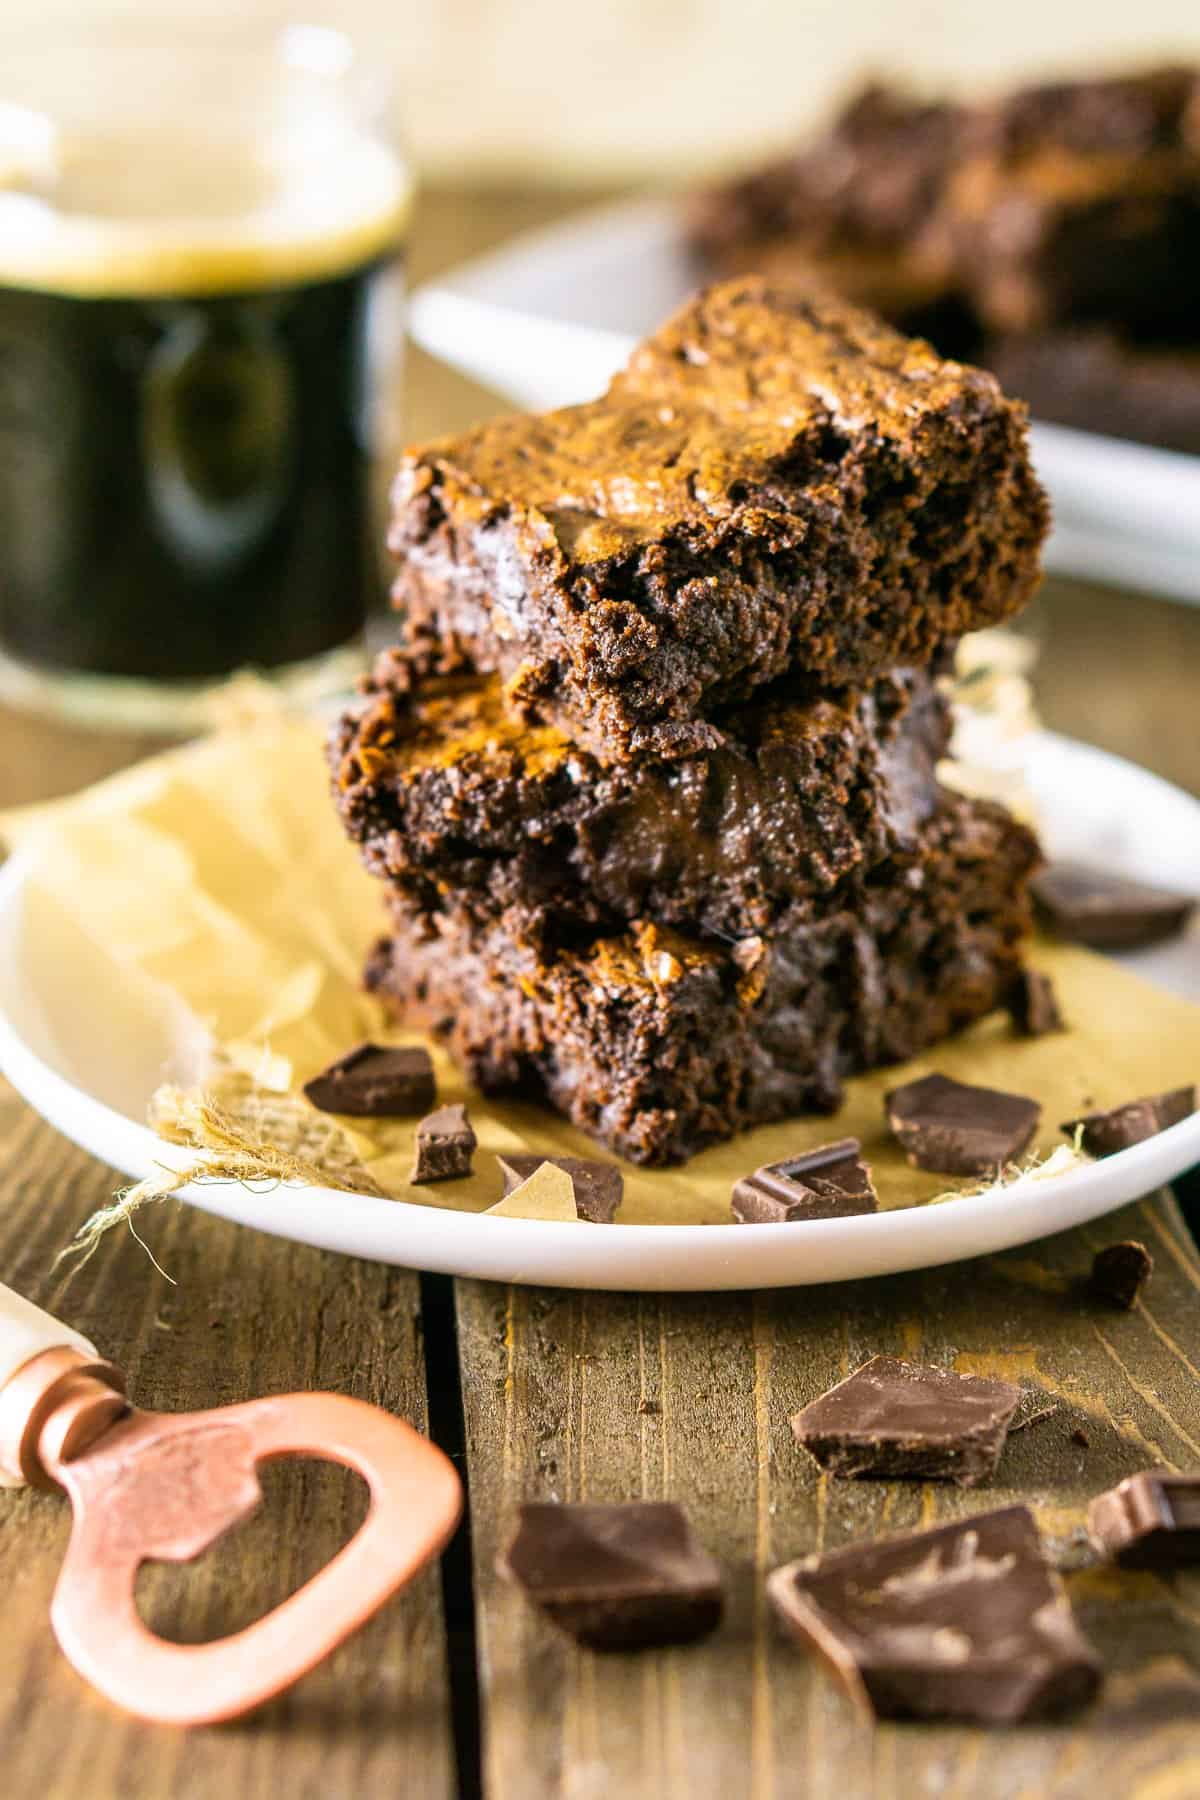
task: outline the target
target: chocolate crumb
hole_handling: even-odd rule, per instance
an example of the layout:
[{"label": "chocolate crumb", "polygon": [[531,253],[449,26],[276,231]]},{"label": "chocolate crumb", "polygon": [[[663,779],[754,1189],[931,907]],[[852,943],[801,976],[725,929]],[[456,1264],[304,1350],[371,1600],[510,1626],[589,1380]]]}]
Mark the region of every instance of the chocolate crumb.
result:
[{"label": "chocolate crumb", "polygon": [[1090,1440],[1086,1432],[1080,1427],[1075,1427],[1070,1434],[1072,1442],[1083,1448],[1088,1448],[1090,1445]]},{"label": "chocolate crumb", "polygon": [[1132,1309],[1153,1273],[1153,1258],[1144,1244],[1134,1239],[1107,1246],[1095,1254],[1087,1289],[1093,1297],[1126,1310]]},{"label": "chocolate crumb", "polygon": [[1036,1037],[1063,1031],[1066,1027],[1051,978],[1039,971],[1027,968],[1022,970],[1015,980],[1007,996],[1007,1005],[1015,1027],[1023,1036]]}]

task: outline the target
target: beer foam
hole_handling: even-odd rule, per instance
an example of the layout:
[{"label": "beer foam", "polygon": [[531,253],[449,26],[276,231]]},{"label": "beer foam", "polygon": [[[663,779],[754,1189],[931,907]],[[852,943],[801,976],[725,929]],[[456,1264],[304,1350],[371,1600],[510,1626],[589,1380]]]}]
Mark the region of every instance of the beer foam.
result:
[{"label": "beer foam", "polygon": [[398,247],[411,209],[413,182],[408,166],[392,147],[364,134],[296,129],[240,138],[195,130],[160,118],[138,126],[116,124],[73,135],[57,134],[39,114],[0,107],[0,284],[83,297],[196,295],[293,285],[337,277]]}]

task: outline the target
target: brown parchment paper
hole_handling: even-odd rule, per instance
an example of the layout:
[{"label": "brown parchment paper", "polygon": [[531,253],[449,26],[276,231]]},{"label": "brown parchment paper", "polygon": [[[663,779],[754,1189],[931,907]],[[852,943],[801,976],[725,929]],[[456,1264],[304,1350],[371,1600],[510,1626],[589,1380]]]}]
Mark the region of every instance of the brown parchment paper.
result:
[{"label": "brown parchment paper", "polygon": [[[90,979],[121,990],[120,1030],[137,1033],[140,1007],[161,1021],[164,991],[181,1003],[178,1014],[267,1089],[293,1092],[324,1064],[367,1035],[417,1043],[420,1034],[386,1031],[376,1007],[358,988],[359,968],[380,923],[380,892],[345,839],[329,798],[319,725],[269,708],[260,717],[150,761],[71,800],[0,817],[0,833],[9,846],[27,846],[36,858],[34,881],[49,905],[71,918],[89,945]],[[763,1163],[845,1134],[861,1138],[885,1208],[921,1203],[945,1192],[947,1180],[910,1169],[883,1131],[883,1091],[929,1070],[1036,1096],[1045,1108],[1039,1151],[1059,1146],[1061,1119],[1200,1077],[1200,1007],[1169,996],[1095,955],[1050,943],[1037,943],[1033,960],[1053,976],[1070,1031],[1033,1041],[1018,1038],[1005,1018],[996,1015],[915,1062],[852,1081],[837,1117],[802,1119],[760,1129],[703,1153],[681,1170],[644,1171],[627,1164],[622,1223],[727,1223],[734,1179]],[[479,1140],[474,1176],[423,1189],[407,1185],[415,1121],[343,1122],[361,1159],[385,1193],[424,1204],[477,1211],[496,1203],[503,1188],[494,1153],[515,1149],[602,1156],[594,1144],[542,1106],[488,1100],[470,1090],[448,1059],[432,1045],[442,1100],[466,1099]],[[286,1209],[289,1190],[281,1186],[272,1203]]]}]

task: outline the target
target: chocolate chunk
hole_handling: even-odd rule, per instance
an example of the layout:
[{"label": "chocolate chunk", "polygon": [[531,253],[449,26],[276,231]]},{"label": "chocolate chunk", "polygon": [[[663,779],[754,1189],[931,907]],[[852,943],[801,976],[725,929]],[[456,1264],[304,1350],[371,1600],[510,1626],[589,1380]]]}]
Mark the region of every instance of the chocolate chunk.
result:
[{"label": "chocolate chunk", "polygon": [[731,1208],[735,1221],[745,1224],[791,1222],[842,1217],[877,1212],[878,1204],[868,1168],[860,1158],[860,1142],[852,1137],[761,1168],[738,1181],[733,1190]]},{"label": "chocolate chunk", "polygon": [[621,1170],[616,1165],[573,1157],[550,1157],[534,1154],[506,1154],[497,1158],[504,1177],[505,1197],[530,1178],[540,1166],[547,1164],[568,1174],[572,1184],[577,1215],[580,1219],[594,1223],[611,1223],[622,1202],[624,1182]]},{"label": "chocolate chunk", "polygon": [[1097,1551],[1128,1568],[1180,1568],[1190,1562],[1200,1562],[1200,1474],[1170,1474],[1162,1469],[1147,1469],[1140,1474],[1133,1474],[1093,1500],[1087,1512],[1087,1531]]},{"label": "chocolate chunk", "polygon": [[488,1215],[558,1222],[579,1222],[573,1184],[567,1173],[548,1162],[540,1162],[529,1177],[506,1193],[499,1202],[486,1210]]},{"label": "chocolate chunk", "polygon": [[1015,1028],[1025,1036],[1036,1037],[1061,1031],[1066,1028],[1058,1003],[1054,987],[1049,977],[1037,970],[1026,968],[1020,971],[1006,1000]]},{"label": "chocolate chunk", "polygon": [[425,1049],[380,1046],[367,1042],[356,1047],[305,1084],[303,1092],[313,1105],[323,1111],[363,1117],[402,1116],[427,1112],[436,1102],[436,1089],[430,1055]]},{"label": "chocolate chunk", "polygon": [[1153,1271],[1153,1258],[1142,1242],[1126,1241],[1107,1246],[1095,1254],[1089,1282],[1089,1291],[1095,1297],[1127,1310],[1132,1308]]},{"label": "chocolate chunk", "polygon": [[417,1126],[413,1167],[409,1177],[410,1185],[466,1177],[472,1172],[472,1158],[477,1142],[464,1105],[456,1103],[441,1108],[423,1118]]},{"label": "chocolate chunk", "polygon": [[1088,1511],[1088,1535],[1097,1550],[1124,1566],[1161,1569],[1200,1562],[1200,1474],[1174,1474],[1153,1470],[1135,1474],[1093,1499]]},{"label": "chocolate chunk", "polygon": [[720,1573],[715,1560],[695,1541],[682,1508],[672,1503],[633,1502],[622,1504],[526,1504],[521,1507],[517,1532],[499,1564],[500,1572],[519,1584],[530,1598],[563,1630],[593,1649],[618,1649],[693,1641],[716,1628],[724,1610]]},{"label": "chocolate chunk", "polygon": [[1090,1447],[1090,1439],[1087,1433],[1080,1427],[1076,1427],[1070,1432],[1071,1441],[1081,1448],[1086,1448]]},{"label": "chocolate chunk", "polygon": [[796,1415],[791,1422],[796,1439],[829,1473],[846,1478],[879,1477],[952,1480],[969,1488],[995,1471],[1010,1422],[1021,1397],[1020,1389],[1004,1381],[958,1374],[878,1355]]},{"label": "chocolate chunk", "polygon": [[1140,1098],[1105,1112],[1095,1112],[1062,1123],[1061,1130],[1072,1140],[1080,1130],[1082,1147],[1090,1155],[1101,1159],[1154,1136],[1197,1111],[1197,1087],[1190,1085],[1160,1095]]},{"label": "chocolate chunk", "polygon": [[936,1073],[910,1083],[884,1096],[889,1125],[913,1166],[932,1171],[964,1175],[991,1172],[1014,1160],[1027,1148],[1038,1127],[1042,1108],[1030,1098],[963,1084]]},{"label": "chocolate chunk", "polygon": [[866,1712],[888,1717],[950,1717],[1003,1725],[1059,1712],[1091,1699],[1099,1684],[1099,1661],[1076,1625],[1061,1579],[1044,1561],[1033,1516],[1025,1506],[1014,1506],[941,1527],[806,1558],[775,1571],[768,1579],[768,1594],[789,1632],[825,1657],[847,1690]]},{"label": "chocolate chunk", "polygon": [[1135,949],[1153,944],[1183,931],[1197,904],[1196,899],[1069,861],[1051,863],[1032,878],[1031,888],[1040,913],[1061,937],[1102,950]]}]

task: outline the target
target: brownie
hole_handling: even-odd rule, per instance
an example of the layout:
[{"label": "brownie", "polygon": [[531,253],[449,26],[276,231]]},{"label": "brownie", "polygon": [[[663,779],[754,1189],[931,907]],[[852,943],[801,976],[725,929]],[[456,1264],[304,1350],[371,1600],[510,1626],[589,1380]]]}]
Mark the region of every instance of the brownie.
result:
[{"label": "brownie", "polygon": [[335,727],[330,746],[335,796],[349,835],[363,848],[365,863],[426,916],[453,904],[485,919],[516,905],[530,914],[529,930],[561,939],[643,918],[728,940],[769,931],[800,901],[827,890],[854,868],[917,852],[921,827],[937,807],[936,761],[947,749],[950,705],[924,672],[901,672],[860,691],[796,702],[777,695],[749,702],[721,724],[721,743],[689,757],[662,761],[645,758],[606,767],[551,726],[526,726],[503,708],[499,677],[466,677],[414,695],[382,686]]},{"label": "brownie", "polygon": [[947,240],[939,229],[940,203],[970,118],[964,107],[927,100],[872,82],[850,98],[824,136],[748,175],[706,189],[692,199],[685,216],[686,237],[705,265],[728,273],[760,273],[779,279],[824,284],[854,303],[877,310],[898,326],[941,340],[949,333],[955,304]]},{"label": "brownie", "polygon": [[910,1056],[1002,1004],[1018,969],[1029,916],[1024,881],[1038,853],[1031,835],[993,803],[947,795],[926,828],[915,866],[884,864],[868,874],[853,874],[778,933],[731,946],[703,941],[645,922],[578,948],[547,951],[526,934],[519,911],[485,922],[448,911],[430,925],[393,900],[393,934],[378,944],[368,963],[367,984],[398,1016],[431,1027],[482,1090],[546,1097],[577,1126],[637,1163],[672,1163],[749,1125],[837,1107],[845,1075]]},{"label": "brownie", "polygon": [[942,353],[979,361],[1045,420],[1195,453],[1200,441],[1200,70],[1168,66],[1117,77],[1038,84],[974,108],[933,102],[877,85],[860,92],[821,135],[788,156],[696,196],[686,211],[685,234],[704,267],[828,289],[932,340]]},{"label": "brownie", "polygon": [[512,701],[605,759],[688,753],[716,742],[711,713],[784,676],[855,686],[893,666],[926,664],[946,639],[1014,614],[1033,591],[1048,508],[1028,462],[1024,408],[1005,399],[992,375],[951,363],[843,303],[746,277],[704,291],[639,348],[600,400],[534,418],[513,416],[407,454],[395,483],[390,544],[400,561],[394,600],[404,612],[407,653],[421,672],[499,671]]},{"label": "brownie", "polygon": [[1100,320],[1142,332],[1193,331],[1200,298],[1200,75],[1189,67],[1163,67],[1128,76],[1040,85],[1020,90],[995,107],[978,111],[969,135],[970,141],[944,196],[945,225],[962,282],[986,327],[997,332],[1026,332],[1069,321]]},{"label": "brownie", "polygon": [[981,355],[1006,389],[1025,400],[1040,420],[1200,455],[1200,340],[1191,345],[1157,346],[1134,342],[1102,327],[1079,327],[991,340]]}]

